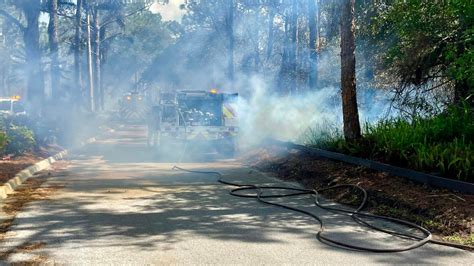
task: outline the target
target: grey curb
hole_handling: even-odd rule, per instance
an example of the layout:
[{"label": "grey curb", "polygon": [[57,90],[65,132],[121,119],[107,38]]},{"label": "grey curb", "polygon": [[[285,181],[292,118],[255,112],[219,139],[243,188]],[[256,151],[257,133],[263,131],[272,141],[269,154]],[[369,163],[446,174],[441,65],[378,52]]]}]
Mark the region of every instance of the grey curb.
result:
[{"label": "grey curb", "polygon": [[[0,186],[0,201],[5,199],[17,189],[21,185],[27,180],[31,177],[38,172],[46,169],[50,167],[54,162],[58,161],[63,160],[66,155],[68,154],[68,150],[63,150],[55,155],[34,164],[21,171],[8,181],[4,185]],[[96,138],[90,138],[83,142],[81,142],[78,148],[96,141]]]}]

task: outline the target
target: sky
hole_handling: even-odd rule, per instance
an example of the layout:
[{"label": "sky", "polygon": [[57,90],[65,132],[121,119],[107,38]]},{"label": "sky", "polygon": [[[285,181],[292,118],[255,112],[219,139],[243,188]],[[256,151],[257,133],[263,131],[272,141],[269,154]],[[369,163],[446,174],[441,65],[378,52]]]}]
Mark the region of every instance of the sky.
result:
[{"label": "sky", "polygon": [[184,4],[184,0],[169,0],[169,4],[164,5],[156,3],[152,5],[153,6],[149,9],[154,13],[160,13],[163,19],[163,20],[168,21],[174,20],[180,22],[183,15],[184,15],[185,11],[181,9],[180,8],[180,4]]},{"label": "sky", "polygon": [[[174,20],[180,22],[182,17],[185,13],[185,11],[180,9],[180,4],[184,4],[184,0],[169,0],[169,4],[164,4],[166,5],[156,3],[151,6],[150,10],[154,13],[160,13],[160,14],[165,21],[170,21]],[[49,16],[45,13],[41,13],[40,18],[40,22],[48,23],[49,19]]]}]

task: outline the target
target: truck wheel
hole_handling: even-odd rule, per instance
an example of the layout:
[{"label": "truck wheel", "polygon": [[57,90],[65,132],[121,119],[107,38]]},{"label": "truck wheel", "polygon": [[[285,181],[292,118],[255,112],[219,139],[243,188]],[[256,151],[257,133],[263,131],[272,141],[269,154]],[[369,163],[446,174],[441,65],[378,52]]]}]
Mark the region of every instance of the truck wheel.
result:
[{"label": "truck wheel", "polygon": [[232,140],[228,140],[226,141],[225,141],[218,146],[218,151],[220,155],[225,157],[226,158],[233,158],[235,155],[235,142]]}]

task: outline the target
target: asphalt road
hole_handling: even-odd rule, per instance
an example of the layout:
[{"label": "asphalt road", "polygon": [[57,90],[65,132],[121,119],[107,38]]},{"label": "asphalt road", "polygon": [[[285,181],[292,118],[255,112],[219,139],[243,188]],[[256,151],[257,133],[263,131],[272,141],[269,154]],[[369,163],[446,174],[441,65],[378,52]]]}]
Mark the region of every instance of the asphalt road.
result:
[{"label": "asphalt road", "polygon": [[[324,245],[315,238],[317,224],[312,220],[299,214],[258,203],[251,199],[238,198],[228,195],[228,187],[217,183],[215,176],[195,174],[172,171],[173,160],[179,157],[180,151],[170,151],[167,157],[156,158],[146,151],[142,128],[130,127],[111,134],[103,140],[75,152],[69,158],[69,165],[66,169],[53,172],[48,184],[65,186],[52,195],[50,199],[31,203],[16,217],[14,224],[1,244],[0,251],[11,253],[6,262],[38,261],[42,263],[95,265],[100,264],[270,264],[428,264],[471,264],[474,260],[472,253],[452,248],[429,244],[415,250],[393,254],[380,254],[351,251]],[[288,204],[304,206],[321,216],[327,223],[332,237],[353,243],[383,247],[400,246],[408,243],[360,227],[347,217],[308,207],[311,202],[308,198],[302,197],[284,201]],[[220,170],[228,180],[259,183],[278,183],[279,181],[248,168],[233,160],[219,160],[212,153],[200,158],[191,158],[187,152],[180,166],[191,169]],[[36,244],[36,248],[28,250],[17,247]]]}]

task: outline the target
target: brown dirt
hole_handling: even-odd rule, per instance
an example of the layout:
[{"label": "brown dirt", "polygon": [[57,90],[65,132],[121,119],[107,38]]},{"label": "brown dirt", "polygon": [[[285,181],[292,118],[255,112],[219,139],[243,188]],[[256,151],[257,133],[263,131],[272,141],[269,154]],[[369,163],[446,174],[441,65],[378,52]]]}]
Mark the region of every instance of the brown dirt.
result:
[{"label": "brown dirt", "polygon": [[48,199],[52,192],[56,191],[58,189],[64,187],[57,185],[43,185],[47,180],[48,173],[42,176],[31,178],[24,183],[5,203],[3,207],[3,211],[8,215],[15,215],[27,204],[33,201],[44,200]]},{"label": "brown dirt", "polygon": [[[4,253],[0,254],[0,260],[4,260],[8,259],[8,257],[14,254],[19,252],[26,253],[30,253],[42,248],[46,245],[44,242],[35,242],[33,243],[27,242],[16,248]],[[38,265],[43,262],[47,261],[47,257],[43,255],[36,255],[35,257],[30,260],[12,263],[12,265]]]},{"label": "brown dirt", "polygon": [[30,162],[26,160],[17,160],[13,161],[0,161],[0,184],[3,184],[7,182],[17,174],[17,173],[30,166],[34,163],[36,162],[36,160],[31,162]]},{"label": "brown dirt", "polygon": [[[437,239],[442,239],[464,244],[474,246],[474,195],[463,194],[445,189],[434,188],[417,184],[404,178],[362,167],[318,157],[308,155],[295,150],[290,151],[277,147],[268,148],[255,150],[244,156],[244,160],[252,166],[262,171],[271,173],[284,180],[299,182],[306,187],[319,189],[339,184],[356,184],[367,190],[369,198],[366,210],[376,214],[404,219],[419,224],[430,230]],[[345,190],[324,193],[325,196],[345,204],[356,205],[359,197]]]},{"label": "brown dirt", "polygon": [[51,145],[47,147],[41,147],[37,149],[33,152],[24,154],[23,155],[10,157],[11,156],[4,156],[4,160],[0,156],[0,185],[8,181],[12,178],[19,172],[32,165],[37,162],[49,157],[57,153],[62,150],[62,147]]}]

